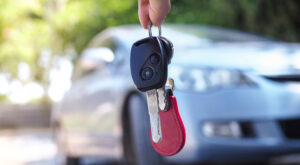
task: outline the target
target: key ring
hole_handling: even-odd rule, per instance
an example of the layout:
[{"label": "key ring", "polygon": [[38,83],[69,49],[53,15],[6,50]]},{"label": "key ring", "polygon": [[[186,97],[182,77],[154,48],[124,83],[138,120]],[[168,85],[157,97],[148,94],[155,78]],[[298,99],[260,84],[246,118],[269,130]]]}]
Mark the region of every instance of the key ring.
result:
[{"label": "key ring", "polygon": [[[152,29],[151,31],[152,24],[150,20],[149,19],[148,25],[148,29],[149,37],[152,37]],[[159,37],[160,35],[161,37],[161,26],[158,26]]]}]

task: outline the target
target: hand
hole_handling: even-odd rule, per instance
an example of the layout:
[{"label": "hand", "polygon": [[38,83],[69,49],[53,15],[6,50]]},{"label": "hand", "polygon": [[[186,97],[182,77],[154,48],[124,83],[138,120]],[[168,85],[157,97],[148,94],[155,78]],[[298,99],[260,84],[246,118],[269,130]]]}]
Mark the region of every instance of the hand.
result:
[{"label": "hand", "polygon": [[143,28],[147,29],[147,27],[149,20],[150,20],[152,24],[156,26],[160,26],[163,22],[169,11],[171,7],[170,0],[139,0],[139,11],[138,9],[139,18],[140,22],[143,27]]}]

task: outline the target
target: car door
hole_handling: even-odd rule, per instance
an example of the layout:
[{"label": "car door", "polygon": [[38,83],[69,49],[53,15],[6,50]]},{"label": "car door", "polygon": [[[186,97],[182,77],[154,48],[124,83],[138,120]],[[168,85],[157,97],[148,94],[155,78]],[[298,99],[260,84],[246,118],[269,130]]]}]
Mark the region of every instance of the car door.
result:
[{"label": "car door", "polygon": [[[92,155],[96,154],[100,154],[120,157],[121,155],[120,141],[121,133],[121,129],[119,121],[120,120],[119,116],[122,97],[119,93],[120,85],[122,85],[124,80],[123,71],[124,73],[124,51],[121,46],[118,45],[116,40],[112,37],[105,37],[99,44],[92,48],[107,48],[113,52],[114,57],[112,61],[106,63],[105,65],[93,70],[89,70],[79,69],[79,75],[68,95],[71,101],[68,115],[65,115],[64,124],[68,131],[69,136],[72,136],[74,143],[82,148],[91,150],[98,153],[91,153]],[[73,138],[77,136],[77,140]]]}]

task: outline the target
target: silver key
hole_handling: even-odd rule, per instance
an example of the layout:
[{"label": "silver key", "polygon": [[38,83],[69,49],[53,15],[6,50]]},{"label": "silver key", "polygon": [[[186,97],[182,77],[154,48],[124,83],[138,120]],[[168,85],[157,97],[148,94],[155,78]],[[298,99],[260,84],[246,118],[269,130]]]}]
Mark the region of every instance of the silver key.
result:
[{"label": "silver key", "polygon": [[149,113],[150,119],[150,123],[152,138],[153,142],[158,143],[162,138],[162,134],[160,118],[159,112],[158,99],[157,89],[153,89],[146,92],[147,96],[148,111]]},{"label": "silver key", "polygon": [[174,91],[175,85],[174,79],[172,78],[168,78],[166,84],[167,87],[171,89],[171,91]]},{"label": "silver key", "polygon": [[[161,127],[160,116],[159,114],[160,110],[165,111],[165,109],[167,106],[167,101],[168,101],[165,90],[165,86],[161,87],[163,88],[155,89],[153,89],[146,92],[147,96],[147,100],[148,110],[150,118],[150,123],[152,138],[153,142],[158,143],[162,138],[162,132]],[[174,88],[174,81],[172,78],[168,78],[168,79],[166,84],[168,88],[170,88],[173,92]]]},{"label": "silver key", "polygon": [[167,88],[167,89],[171,89],[173,92],[174,88],[174,80],[172,78],[168,78],[165,86],[161,87],[162,88],[157,89],[158,97],[158,101],[159,109],[164,112],[166,112],[168,107],[168,101],[169,101],[166,94],[166,86]]},{"label": "silver key", "polygon": [[158,89],[157,88],[158,97],[158,101],[159,109],[163,111],[165,110],[167,105],[167,101],[165,89],[165,86],[162,87]]}]

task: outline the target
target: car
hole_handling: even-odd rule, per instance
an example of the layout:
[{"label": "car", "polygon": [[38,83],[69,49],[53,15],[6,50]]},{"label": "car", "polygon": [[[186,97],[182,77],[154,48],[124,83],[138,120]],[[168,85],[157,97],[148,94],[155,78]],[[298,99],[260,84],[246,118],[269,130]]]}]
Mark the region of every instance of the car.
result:
[{"label": "car", "polygon": [[83,52],[76,65],[71,88],[64,96],[62,100],[53,106],[52,117],[52,126],[61,159],[65,164],[79,164],[81,158],[92,156],[111,161],[148,165],[169,163],[186,164],[190,163],[217,162],[264,161],[271,157],[289,153],[300,152],[300,133],[298,129],[300,122],[300,46],[296,44],[280,42],[253,34],[215,27],[195,25],[169,24],[162,27],[162,35],[172,41],[174,46],[174,55],[167,74],[175,80],[175,89],[174,94],[177,99],[179,111],[186,130],[186,143],[182,150],[174,156],[162,156],[156,153],[150,144],[150,126],[145,94],[138,91],[133,84],[130,72],[130,50],[133,43],[138,40],[149,36],[147,32],[137,25],[129,25],[110,28],[97,35]]}]

